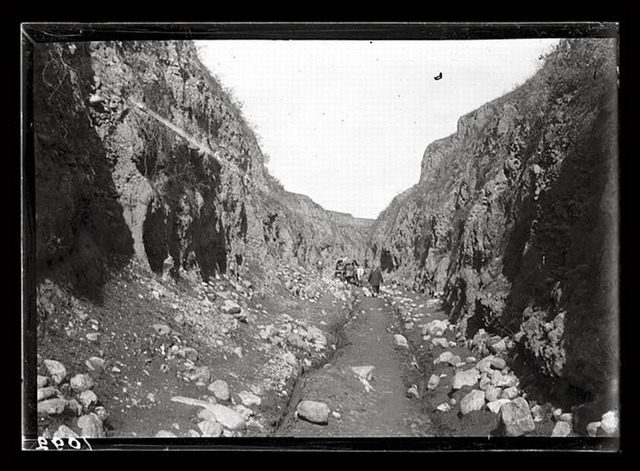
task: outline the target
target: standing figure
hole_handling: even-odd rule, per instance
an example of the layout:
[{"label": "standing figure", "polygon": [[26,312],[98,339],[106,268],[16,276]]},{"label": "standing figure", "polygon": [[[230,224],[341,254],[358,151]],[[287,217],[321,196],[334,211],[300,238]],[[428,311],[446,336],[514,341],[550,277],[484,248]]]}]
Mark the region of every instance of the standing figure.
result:
[{"label": "standing figure", "polygon": [[376,265],[374,269],[370,274],[368,278],[368,283],[371,284],[373,297],[377,297],[379,294],[379,290],[380,286],[383,281],[382,273],[381,272],[380,267]]},{"label": "standing figure", "polygon": [[358,286],[361,287],[362,287],[363,283],[364,273],[364,268],[360,266],[359,266],[356,271],[357,281]]}]

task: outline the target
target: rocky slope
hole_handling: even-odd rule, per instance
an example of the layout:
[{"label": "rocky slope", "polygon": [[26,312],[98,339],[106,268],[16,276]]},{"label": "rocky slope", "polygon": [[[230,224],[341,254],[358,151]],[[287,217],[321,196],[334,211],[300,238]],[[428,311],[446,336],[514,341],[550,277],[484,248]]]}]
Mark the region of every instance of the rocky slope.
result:
[{"label": "rocky slope", "polygon": [[370,254],[398,279],[422,291],[442,294],[451,319],[469,340],[484,332],[508,336],[513,342],[511,359],[533,378],[547,378],[543,390],[572,398],[577,403],[617,399],[618,352],[617,241],[618,235],[616,43],[606,39],[564,40],[545,60],[542,70],[518,88],[460,118],[456,133],[429,145],[424,154],[419,182],[393,200],[372,227]]},{"label": "rocky slope", "polygon": [[204,282],[217,273],[251,271],[250,265],[267,268],[283,261],[305,263],[353,252],[352,247],[364,244],[364,237],[358,236],[362,221],[328,212],[304,196],[288,194],[268,172],[255,137],[235,102],[199,61],[195,47],[189,42],[109,42],[37,44],[34,49],[33,74],[35,161],[35,266],[38,279],[60,274],[82,292],[98,295],[107,275],[107,267],[119,267],[132,257],[155,272]]}]

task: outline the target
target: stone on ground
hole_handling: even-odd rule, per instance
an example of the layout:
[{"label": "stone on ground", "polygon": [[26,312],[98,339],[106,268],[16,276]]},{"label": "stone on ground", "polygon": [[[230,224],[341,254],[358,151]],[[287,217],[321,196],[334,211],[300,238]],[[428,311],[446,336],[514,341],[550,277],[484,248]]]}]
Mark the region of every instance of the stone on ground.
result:
[{"label": "stone on ground", "polygon": [[168,325],[160,323],[157,323],[152,325],[153,330],[154,330],[158,335],[163,336],[167,335],[171,333],[171,329]]},{"label": "stone on ground", "polygon": [[44,364],[46,368],[48,373],[55,385],[59,385],[65,378],[67,374],[67,370],[63,364],[55,360],[45,359]]},{"label": "stone on ground", "polygon": [[322,402],[309,400],[303,400],[298,405],[296,410],[298,417],[299,417],[313,423],[320,424],[327,424],[330,411],[328,405]]},{"label": "stone on ground", "polygon": [[489,401],[487,404],[488,409],[492,412],[496,414],[498,414],[502,406],[507,403],[511,402],[511,400],[507,399],[495,399],[497,400]]},{"label": "stone on ground", "polygon": [[37,403],[37,415],[58,415],[64,412],[64,411],[67,406],[67,400],[60,398],[54,398],[41,401]]},{"label": "stone on ground", "polygon": [[484,391],[474,389],[462,398],[460,402],[460,410],[463,415],[465,415],[473,411],[481,410],[485,403],[485,395]]},{"label": "stone on ground", "polygon": [[427,385],[427,389],[429,390],[433,390],[437,388],[440,382],[440,378],[437,374],[432,374],[428,381]]},{"label": "stone on ground", "polygon": [[105,360],[99,357],[92,357],[85,361],[85,364],[90,371],[92,371],[99,372],[103,370],[105,366]]},{"label": "stone on ground", "polygon": [[617,432],[619,428],[619,417],[617,411],[611,410],[613,411],[609,411],[602,415],[601,421],[601,427],[604,432],[609,435],[613,434]]},{"label": "stone on ground", "polygon": [[372,373],[375,368],[375,366],[369,365],[365,366],[357,366],[351,367],[352,371],[360,378],[366,379],[366,380],[370,381],[372,378]]},{"label": "stone on ground", "polygon": [[64,439],[73,438],[80,438],[80,437],[77,433],[67,426],[65,425],[60,425],[59,427],[53,435],[53,438],[60,438]]},{"label": "stone on ground", "polygon": [[92,388],[94,384],[93,379],[89,375],[85,374],[78,374],[71,377],[70,383],[71,389],[77,392],[80,392],[88,390]]},{"label": "stone on ground", "polygon": [[230,398],[230,391],[228,383],[224,380],[218,379],[212,383],[208,386],[208,390],[213,393],[215,398],[220,401],[228,401]]},{"label": "stone on ground", "polygon": [[552,431],[551,436],[552,437],[564,437],[568,436],[571,432],[572,429],[570,424],[568,422],[562,421],[558,421],[555,425]]},{"label": "stone on ground", "polygon": [[400,334],[395,334],[394,337],[394,345],[404,348],[408,348],[408,343],[407,338]]},{"label": "stone on ground", "polygon": [[597,433],[601,426],[601,422],[599,421],[595,421],[597,422],[592,422],[588,424],[586,428],[587,432],[590,437],[596,437]]},{"label": "stone on ground", "polygon": [[96,394],[91,390],[86,390],[82,392],[81,392],[78,397],[81,404],[86,408],[96,403],[98,399]]},{"label": "stone on ground", "polygon": [[221,311],[226,314],[238,314],[241,312],[241,308],[236,302],[229,300],[225,300],[225,302],[223,306],[221,306]]},{"label": "stone on ground", "polygon": [[201,431],[203,437],[218,437],[222,436],[223,428],[221,424],[214,420],[204,420],[200,422],[199,421],[198,426]]},{"label": "stone on ground", "polygon": [[215,420],[221,424],[225,429],[237,431],[245,429],[246,421],[240,414],[228,407],[218,404],[213,404],[202,400],[181,396],[173,396],[170,401],[191,405],[194,405],[202,407],[212,412]]},{"label": "stone on ground", "polygon": [[205,366],[200,366],[202,367],[197,367],[194,371],[187,374],[187,379],[192,382],[203,382],[205,383],[209,381],[211,377],[211,373],[209,367]]},{"label": "stone on ground", "polygon": [[[459,389],[465,386],[474,386],[478,382],[480,375],[479,370],[473,368],[463,371],[457,371],[454,376],[452,381],[452,385],[453,389]],[[484,398],[484,392],[483,395]]]},{"label": "stone on ground", "polygon": [[509,399],[513,399],[519,396],[519,391],[517,387],[513,387],[506,388],[502,391],[501,398]]},{"label": "stone on ground", "polygon": [[503,358],[499,357],[493,357],[490,362],[491,366],[495,369],[500,370],[504,369],[506,366],[506,362]]},{"label": "stone on ground", "polygon": [[500,409],[500,420],[505,432],[505,435],[513,437],[523,435],[534,430],[535,426],[527,401],[523,397],[519,397],[503,405]]},{"label": "stone on ground", "polygon": [[42,401],[58,395],[59,393],[58,389],[52,386],[48,386],[50,387],[42,387],[37,389],[37,401]]},{"label": "stone on ground", "polygon": [[430,335],[436,337],[442,336],[448,329],[449,323],[447,320],[437,320],[437,319],[430,322],[426,325],[424,330]]},{"label": "stone on ground", "polygon": [[102,422],[97,415],[93,413],[90,413],[79,418],[77,422],[78,426],[81,430],[81,436],[88,438],[104,438],[105,435]]},{"label": "stone on ground", "polygon": [[497,400],[500,396],[502,392],[503,391],[499,388],[490,385],[485,389],[485,393],[487,402],[491,402]]},{"label": "stone on ground", "polygon": [[157,438],[176,438],[176,436],[173,432],[164,430],[161,430],[157,432],[155,436]]},{"label": "stone on ground", "polygon": [[49,381],[49,379],[47,376],[37,375],[37,388],[41,388],[46,387]]},{"label": "stone on ground", "polygon": [[241,400],[244,405],[249,407],[252,406],[260,406],[262,401],[260,397],[253,393],[248,391],[243,391],[238,394]]}]

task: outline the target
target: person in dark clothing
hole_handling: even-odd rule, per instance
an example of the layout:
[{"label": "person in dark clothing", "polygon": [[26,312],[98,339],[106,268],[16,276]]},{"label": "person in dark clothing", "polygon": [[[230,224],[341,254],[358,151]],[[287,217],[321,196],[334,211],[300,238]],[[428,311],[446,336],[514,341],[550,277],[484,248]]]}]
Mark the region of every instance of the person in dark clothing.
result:
[{"label": "person in dark clothing", "polygon": [[370,274],[368,278],[368,282],[372,288],[373,297],[377,297],[379,293],[379,289],[383,279],[381,271],[379,267],[375,267],[375,268]]}]

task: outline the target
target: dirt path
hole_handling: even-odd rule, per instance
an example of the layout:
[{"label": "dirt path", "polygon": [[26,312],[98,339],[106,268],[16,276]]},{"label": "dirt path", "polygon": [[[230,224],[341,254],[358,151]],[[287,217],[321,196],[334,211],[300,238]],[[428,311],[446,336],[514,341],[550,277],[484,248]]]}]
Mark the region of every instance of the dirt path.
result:
[{"label": "dirt path", "polygon": [[[425,436],[425,425],[420,418],[415,405],[407,395],[407,387],[404,383],[405,370],[409,355],[406,349],[395,345],[392,326],[395,321],[394,309],[382,298],[362,297],[358,311],[346,327],[344,333],[344,344],[332,362],[304,377],[292,402],[296,404],[300,400],[313,400],[326,403],[331,411],[328,425],[318,425],[296,418],[293,407],[275,436],[314,437],[376,437]],[[351,367],[373,367],[368,380],[365,373],[363,382]]]}]

